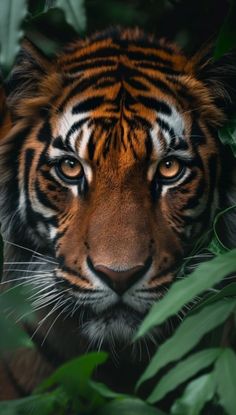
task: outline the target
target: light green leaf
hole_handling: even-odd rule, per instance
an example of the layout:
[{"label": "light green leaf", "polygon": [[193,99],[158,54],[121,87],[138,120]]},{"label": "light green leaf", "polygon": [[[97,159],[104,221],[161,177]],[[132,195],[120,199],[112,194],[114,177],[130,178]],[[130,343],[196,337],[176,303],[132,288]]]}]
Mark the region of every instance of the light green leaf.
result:
[{"label": "light green leaf", "polygon": [[68,24],[70,25],[79,33],[85,30],[86,26],[86,15],[85,11],[84,0],[51,0],[46,2],[45,11],[49,10],[51,8],[56,8],[60,9],[64,12],[65,18]]},{"label": "light green leaf", "polygon": [[212,260],[202,264],[189,276],[185,279],[182,279],[173,284],[169,291],[162,300],[154,304],[154,305],[142,323],[135,338],[139,338],[149,331],[153,327],[161,324],[170,317],[176,314],[181,308],[195,297],[220,281],[228,274],[236,271],[236,251],[235,249],[225,254],[217,257]]},{"label": "light green leaf", "polygon": [[212,374],[206,374],[191,382],[187,387],[182,397],[175,402],[171,409],[171,415],[199,415],[205,404],[213,398],[215,390],[215,385],[214,378]]},{"label": "light green leaf", "polygon": [[139,399],[135,398],[125,398],[127,399],[113,401],[105,405],[97,412],[96,411],[96,415],[166,415],[166,414],[159,410],[149,405],[143,401]]},{"label": "light green leaf", "polygon": [[198,373],[201,370],[207,367],[213,363],[219,355],[222,349],[218,348],[213,348],[211,349],[207,349],[196,353],[188,357],[184,360],[180,362],[164,376],[156,386],[149,397],[147,401],[150,403],[154,403],[160,400],[168,393],[173,390],[179,385]]},{"label": "light green leaf", "polygon": [[226,348],[223,352],[217,361],[215,367],[215,373],[214,371],[216,386],[217,384],[217,391],[219,395],[221,404],[229,415],[235,415],[236,411],[236,356],[233,350]]},{"label": "light green leaf", "polygon": [[13,64],[17,54],[20,49],[20,42],[24,34],[24,29],[23,31],[22,25],[27,14],[27,0],[0,0],[0,62],[0,66],[4,74],[7,74],[11,68]]},{"label": "light green leaf", "polygon": [[148,366],[142,375],[138,382],[137,387],[142,383],[152,377],[162,368],[168,364],[179,359],[190,351],[200,340],[204,335],[225,321],[229,315],[233,312],[236,307],[236,303],[234,299],[228,299],[226,300],[222,300],[204,308],[197,313],[186,318],[183,322],[177,329],[173,336],[160,346],[156,353],[151,360]]}]

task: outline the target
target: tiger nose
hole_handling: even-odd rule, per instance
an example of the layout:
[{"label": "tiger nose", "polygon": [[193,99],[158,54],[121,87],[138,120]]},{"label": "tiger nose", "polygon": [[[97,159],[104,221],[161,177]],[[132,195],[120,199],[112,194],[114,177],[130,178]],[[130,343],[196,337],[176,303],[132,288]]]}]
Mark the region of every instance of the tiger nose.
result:
[{"label": "tiger nose", "polygon": [[101,264],[94,265],[89,257],[87,261],[88,262],[89,268],[103,281],[117,293],[117,294],[122,295],[126,291],[134,284],[145,275],[151,264],[152,261],[150,257],[144,264],[135,266],[124,271],[118,271],[108,267],[108,266]]}]

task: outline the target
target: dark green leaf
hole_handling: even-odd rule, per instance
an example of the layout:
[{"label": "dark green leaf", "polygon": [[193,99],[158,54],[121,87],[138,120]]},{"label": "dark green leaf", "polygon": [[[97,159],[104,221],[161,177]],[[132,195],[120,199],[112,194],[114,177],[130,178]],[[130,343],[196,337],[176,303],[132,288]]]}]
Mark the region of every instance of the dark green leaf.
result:
[{"label": "dark green leaf", "polygon": [[168,364],[179,359],[190,351],[200,340],[204,335],[225,321],[230,314],[234,311],[236,304],[234,299],[228,299],[226,300],[222,300],[204,308],[197,313],[186,318],[176,331],[173,336],[160,346],[153,358],[139,380],[137,386],[153,376],[162,368]]},{"label": "dark green leaf", "polygon": [[216,386],[217,384],[217,391],[219,395],[221,404],[229,415],[235,415],[236,409],[236,356],[233,350],[227,348],[223,352],[217,361],[215,367],[215,373],[214,371]]},{"label": "dark green leaf", "polygon": [[193,298],[217,283],[228,274],[236,271],[236,251],[235,249],[225,254],[217,257],[212,260],[202,264],[189,276],[186,278],[173,284],[169,291],[162,300],[158,302],[154,305],[141,325],[135,339],[139,338],[149,331],[153,327],[159,325],[173,315],[174,315],[187,303]]},{"label": "dark green leaf", "polygon": [[182,397],[175,402],[171,409],[171,415],[199,415],[205,404],[213,398],[215,390],[215,385],[214,378],[212,374],[206,374],[191,382],[187,387]]},{"label": "dark green leaf", "polygon": [[1,9],[0,18],[0,66],[4,73],[7,74],[11,68],[14,62],[16,56],[20,49],[20,42],[24,34],[22,27],[23,22],[27,14],[27,0],[0,0],[0,11]]},{"label": "dark green leaf", "polygon": [[70,25],[79,33],[85,30],[86,26],[86,15],[85,11],[84,0],[53,0],[55,1],[50,1],[46,2],[45,11],[49,10],[51,8],[56,8],[60,9],[64,12],[65,18],[68,24]]},{"label": "dark green leaf", "polygon": [[227,122],[225,126],[220,129],[219,130],[219,137],[222,144],[230,146],[233,153],[236,158],[236,118],[234,118]]},{"label": "dark green leaf", "polygon": [[236,23],[235,25],[236,19],[236,4],[235,0],[231,0],[230,3],[230,7],[229,12],[221,29],[216,43],[214,55],[215,59],[219,58],[225,53],[236,46]]},{"label": "dark green leaf", "polygon": [[95,414],[97,415],[166,415],[161,411],[136,398],[125,398],[127,399],[113,401],[105,405]]},{"label": "dark green leaf", "polygon": [[234,282],[228,285],[218,292],[212,294],[206,299],[205,299],[198,304],[197,305],[194,309],[190,311],[189,315],[196,313],[198,311],[207,305],[211,304],[221,299],[229,297],[236,297],[236,282]]},{"label": "dark green leaf", "polygon": [[59,415],[58,408],[66,408],[67,400],[66,396],[61,389],[57,389],[50,393],[46,393],[42,395],[34,395],[16,400],[4,401],[0,402],[0,414],[5,415],[24,415],[28,414],[37,415],[53,415],[56,413]]},{"label": "dark green leaf", "polygon": [[201,370],[207,367],[213,363],[219,355],[221,351],[221,349],[214,348],[216,349],[207,349],[194,354],[188,357],[184,360],[180,362],[163,377],[154,389],[151,394],[148,398],[148,403],[153,403],[158,401],[163,398],[166,394],[173,390],[179,385],[195,375]]}]

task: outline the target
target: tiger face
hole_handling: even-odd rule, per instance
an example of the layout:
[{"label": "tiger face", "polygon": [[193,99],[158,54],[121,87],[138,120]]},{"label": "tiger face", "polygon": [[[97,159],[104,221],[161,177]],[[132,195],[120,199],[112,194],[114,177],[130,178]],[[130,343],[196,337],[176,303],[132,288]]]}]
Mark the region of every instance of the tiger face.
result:
[{"label": "tiger face", "polygon": [[[139,324],[154,302],[163,296],[174,279],[183,260],[203,233],[209,228],[220,201],[221,160],[217,140],[217,127],[223,123],[224,115],[218,104],[216,90],[198,75],[200,64],[196,57],[188,60],[175,46],[163,41],[159,42],[137,30],[116,30],[112,33],[99,34],[70,46],[50,63],[27,43],[6,87],[13,125],[10,132],[1,140],[2,198],[2,218],[4,238],[11,243],[7,259],[14,252],[15,257],[29,260],[27,270],[32,272],[31,282],[36,286],[35,308],[46,314],[45,321],[61,322],[65,327],[68,319],[73,320],[81,335],[96,347],[113,341],[126,344],[130,342]],[[6,276],[27,278],[23,268],[16,274],[10,270]],[[35,257],[34,251],[41,253]]]}]

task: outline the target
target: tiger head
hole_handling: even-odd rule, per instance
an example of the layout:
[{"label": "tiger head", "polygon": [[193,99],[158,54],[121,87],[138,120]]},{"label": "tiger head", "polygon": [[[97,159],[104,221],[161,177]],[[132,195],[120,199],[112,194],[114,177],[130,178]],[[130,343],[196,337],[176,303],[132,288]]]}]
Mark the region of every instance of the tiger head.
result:
[{"label": "tiger head", "polygon": [[35,289],[34,307],[45,313],[45,325],[54,323],[53,334],[59,322],[63,328],[72,322],[79,331],[79,338],[87,339],[95,346],[111,342],[129,343],[139,324],[154,302],[163,296],[174,279],[183,260],[189,253],[198,239],[209,229],[217,209],[227,205],[227,192],[233,185],[228,177],[227,185],[221,185],[226,168],[219,142],[217,130],[224,122],[231,101],[223,79],[235,76],[235,71],[225,69],[199,54],[189,59],[173,44],[145,35],[139,30],[121,30],[117,29],[74,42],[50,62],[32,45],[26,41],[5,87],[11,122],[8,134],[4,133],[0,143],[1,183],[1,221],[6,250],[6,261],[20,261],[23,265],[9,267],[5,276],[31,282]]}]

